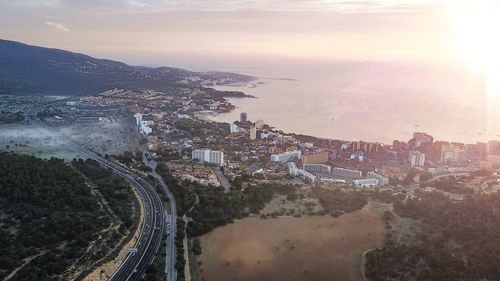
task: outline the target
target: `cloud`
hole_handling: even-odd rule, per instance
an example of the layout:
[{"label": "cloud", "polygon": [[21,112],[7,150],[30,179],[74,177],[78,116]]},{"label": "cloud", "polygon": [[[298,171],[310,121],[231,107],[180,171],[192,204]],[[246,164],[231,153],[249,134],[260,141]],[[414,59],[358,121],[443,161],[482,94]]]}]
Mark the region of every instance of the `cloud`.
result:
[{"label": "cloud", "polygon": [[54,28],[59,31],[68,32],[71,30],[63,24],[61,23],[50,21],[46,21],[45,23],[46,25]]}]

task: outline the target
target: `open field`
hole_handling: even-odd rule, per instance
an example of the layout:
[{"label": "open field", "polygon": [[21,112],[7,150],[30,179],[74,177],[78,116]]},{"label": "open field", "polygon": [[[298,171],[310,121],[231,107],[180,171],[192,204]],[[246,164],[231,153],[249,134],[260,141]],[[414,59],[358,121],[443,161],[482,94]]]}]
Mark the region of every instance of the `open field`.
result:
[{"label": "open field", "polygon": [[330,281],[335,280],[362,280],[360,270],[361,254],[368,249],[381,246],[385,232],[380,213],[370,204],[361,210],[335,218],[328,216],[306,216],[299,218],[262,219],[255,217],[244,219],[233,224],[218,228],[212,232],[202,237],[201,274],[204,281],[216,281],[285,280],[289,281],[300,280]]}]

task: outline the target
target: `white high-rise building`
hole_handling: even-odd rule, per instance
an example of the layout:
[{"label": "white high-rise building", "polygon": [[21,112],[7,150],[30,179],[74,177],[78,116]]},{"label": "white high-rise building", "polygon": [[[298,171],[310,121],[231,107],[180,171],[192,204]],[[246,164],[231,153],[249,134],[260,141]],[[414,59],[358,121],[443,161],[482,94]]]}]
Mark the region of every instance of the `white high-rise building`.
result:
[{"label": "white high-rise building", "polygon": [[257,135],[257,131],[256,126],[252,125],[251,127],[250,125],[249,135],[250,133],[250,140],[256,140]]},{"label": "white high-rise building", "polygon": [[291,162],[288,162],[287,165],[289,174],[293,176],[296,176],[298,173],[298,168],[295,163]]},{"label": "white high-rise building", "polygon": [[300,159],[301,157],[301,151],[289,151],[291,152],[287,152],[278,154],[272,154],[270,158],[270,161],[275,162],[286,162],[290,161],[294,159]]},{"label": "white high-rise building", "polygon": [[140,129],[143,134],[148,135],[151,133],[152,133],[152,129],[149,125],[149,123],[145,121],[141,121]]},{"label": "white high-rise building", "polygon": [[141,126],[142,116],[142,114],[141,113],[138,113],[134,114],[134,117],[136,121],[136,126],[139,127]]},{"label": "white high-rise building", "polygon": [[260,119],[255,121],[255,126],[258,130],[262,129],[263,125],[264,125],[264,121]]},{"label": "white high-rise building", "polygon": [[134,116],[136,123],[136,125],[140,131],[142,133],[146,135],[152,133],[152,128],[149,126],[154,125],[154,121],[150,120],[143,120],[143,115],[140,113],[135,113]]},{"label": "white high-rise building", "polygon": [[368,178],[364,179],[361,179],[353,180],[353,182],[356,187],[371,188],[378,186],[380,183],[378,179],[374,178]]},{"label": "white high-rise building", "polygon": [[425,163],[425,154],[418,151],[411,151],[409,154],[409,161],[412,167],[418,166],[419,167],[423,167]]},{"label": "white high-rise building", "polygon": [[322,164],[304,164],[303,166],[304,170],[312,173],[315,174],[329,175],[331,172],[331,166]]},{"label": "white high-rise building", "polygon": [[289,174],[293,176],[301,176],[312,181],[313,183],[316,179],[316,176],[313,174],[303,169],[298,169],[294,162],[288,162],[287,165]]},{"label": "white high-rise building", "polygon": [[204,150],[193,150],[192,153],[192,160],[198,159],[197,160],[203,163],[207,163],[214,164],[221,166],[224,164],[224,153],[221,151],[214,151],[208,149]]},{"label": "white high-rise building", "polygon": [[237,124],[233,123],[231,123],[230,126],[230,133],[235,133],[239,131],[239,126]]},{"label": "white high-rise building", "polygon": [[367,178],[374,178],[378,180],[378,184],[382,186],[388,185],[389,183],[389,179],[373,171],[369,171],[367,174]]},{"label": "white high-rise building", "polygon": [[349,179],[355,179],[362,178],[362,171],[336,167],[332,169],[331,176],[344,178]]}]

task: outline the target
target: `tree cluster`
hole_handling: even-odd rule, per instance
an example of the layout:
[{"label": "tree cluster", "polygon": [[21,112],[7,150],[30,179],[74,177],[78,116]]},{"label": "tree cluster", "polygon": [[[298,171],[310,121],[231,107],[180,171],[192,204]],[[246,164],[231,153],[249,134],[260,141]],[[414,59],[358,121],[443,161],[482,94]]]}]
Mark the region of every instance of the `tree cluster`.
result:
[{"label": "tree cluster", "polygon": [[24,120],[24,116],[22,112],[7,112],[3,110],[0,110],[0,124],[3,123],[11,123],[20,122]]},{"label": "tree cluster", "polygon": [[319,187],[313,187],[310,193],[310,196],[319,200],[319,202],[323,208],[323,213],[328,214],[328,213],[336,217],[341,215],[347,213],[360,209],[367,204],[367,196],[366,192],[360,191],[350,191],[338,188],[334,189],[327,189]]},{"label": "tree cluster", "polygon": [[0,154],[0,250],[0,279],[22,263],[24,258],[39,255],[10,280],[53,280],[60,279],[60,275],[81,256],[85,254],[86,249],[90,242],[98,239],[97,233],[108,226],[110,221],[98,204],[90,189],[85,183],[84,178],[76,171],[59,159],[42,160],[34,157],[9,154]]},{"label": "tree cluster", "polygon": [[186,233],[185,230],[185,223],[181,218],[177,219],[177,229],[175,238],[176,254],[176,259],[175,266],[177,273],[177,280],[182,281],[186,280],[185,279],[185,274],[184,270],[186,262],[187,262],[184,255],[184,250],[185,252],[183,241],[184,238]]},{"label": "tree cluster", "polygon": [[73,159],[72,164],[75,167],[80,171],[94,183],[99,191],[103,196],[116,216],[123,222],[123,227],[119,229],[123,232],[127,229],[130,229],[133,225],[134,220],[133,205],[134,200],[131,188],[124,180],[116,175],[109,169],[105,169],[100,166],[98,162],[92,159],[84,160],[80,158],[78,159]]},{"label": "tree cluster", "polygon": [[196,237],[209,232],[215,228],[232,222],[236,219],[240,219],[252,214],[258,214],[264,207],[266,203],[270,201],[275,193],[287,194],[294,190],[289,186],[278,184],[267,184],[251,186],[243,190],[233,190],[226,193],[222,187],[206,187],[194,182],[183,181],[182,183],[171,175],[165,165],[159,165],[158,171],[163,177],[172,191],[176,200],[177,211],[179,215],[188,215],[192,220],[188,223],[187,232],[189,237]]},{"label": "tree cluster", "polygon": [[393,206],[398,215],[418,220],[422,222],[421,230],[416,234],[416,241],[406,244],[391,240],[387,241],[383,248],[370,252],[367,256],[366,273],[371,280],[500,280],[500,227],[500,213],[497,209],[500,205],[500,194],[467,196],[464,201],[452,201],[439,192],[424,193],[418,198],[406,201],[396,200]]}]

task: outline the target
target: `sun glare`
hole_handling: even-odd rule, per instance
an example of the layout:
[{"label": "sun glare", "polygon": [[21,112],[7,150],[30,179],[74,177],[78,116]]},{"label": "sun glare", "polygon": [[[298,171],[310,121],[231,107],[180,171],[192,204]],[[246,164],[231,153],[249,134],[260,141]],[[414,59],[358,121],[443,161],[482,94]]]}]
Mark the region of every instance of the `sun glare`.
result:
[{"label": "sun glare", "polygon": [[484,126],[490,130],[496,126],[499,117],[498,108],[500,108],[500,36],[498,36],[498,29],[500,26],[500,5],[494,1],[487,0],[461,1],[452,0],[454,4],[452,4],[457,40],[456,45],[464,61],[473,67],[478,73],[478,75],[484,75],[485,80],[485,95],[487,123]]},{"label": "sun glare", "polygon": [[454,23],[456,30],[456,45],[463,59],[474,66],[486,70],[492,67],[496,67],[500,60],[500,36],[498,36],[498,29],[500,26],[500,7],[493,1],[488,0],[458,1],[454,0],[449,2],[451,9]]},{"label": "sun glare", "polygon": [[500,117],[498,110],[500,107],[500,37],[497,30],[500,26],[500,3],[496,0],[450,0],[448,3],[452,16],[455,29],[456,47],[462,60],[472,67],[476,71],[478,75],[484,75],[486,100],[487,122],[486,127],[493,128]]}]

